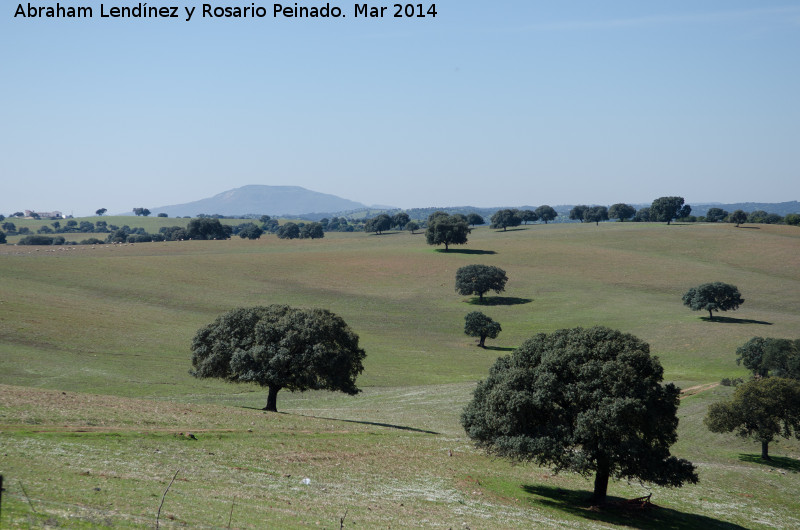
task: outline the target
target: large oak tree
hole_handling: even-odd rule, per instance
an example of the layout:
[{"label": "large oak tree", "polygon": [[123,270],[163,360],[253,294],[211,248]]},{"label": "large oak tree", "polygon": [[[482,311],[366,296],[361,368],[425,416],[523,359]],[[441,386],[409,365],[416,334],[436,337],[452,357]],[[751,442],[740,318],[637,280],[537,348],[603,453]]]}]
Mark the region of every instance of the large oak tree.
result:
[{"label": "large oak tree", "polygon": [[340,317],[324,309],[302,309],[281,305],[234,309],[220,316],[212,323],[198,330],[192,342],[192,374],[196,377],[212,377],[225,379],[232,382],[252,382],[268,388],[267,411],[277,411],[276,398],[281,388],[293,391],[320,390],[340,391],[352,395],[360,391],[354,382],[363,369],[364,350],[358,347],[359,338]]},{"label": "large oak tree", "polygon": [[679,389],[672,384],[662,385],[663,370],[657,358],[651,356],[647,344],[634,336],[602,327],[557,330],[550,334],[537,334],[508,356],[499,358],[491,369],[488,378],[478,384],[471,402],[464,410],[461,421],[468,435],[478,446],[495,455],[588,475],[595,474],[593,501],[601,503],[606,499],[608,482],[610,477],[636,479],[664,486],[677,486],[698,481],[695,467],[689,462],[670,455],[669,447],[677,441]]}]

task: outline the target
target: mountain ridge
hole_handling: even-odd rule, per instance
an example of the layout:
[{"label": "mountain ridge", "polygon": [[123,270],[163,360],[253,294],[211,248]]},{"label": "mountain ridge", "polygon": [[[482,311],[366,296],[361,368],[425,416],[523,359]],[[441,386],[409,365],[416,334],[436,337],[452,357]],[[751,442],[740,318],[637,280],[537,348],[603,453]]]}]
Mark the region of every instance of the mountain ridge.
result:
[{"label": "mountain ridge", "polygon": [[170,216],[195,216],[199,214],[232,216],[254,214],[265,214],[275,216],[298,215],[320,212],[335,212],[368,208],[365,204],[339,197],[335,195],[317,192],[298,186],[248,185],[228,190],[208,198],[190,202],[151,208],[151,214],[165,213]]}]

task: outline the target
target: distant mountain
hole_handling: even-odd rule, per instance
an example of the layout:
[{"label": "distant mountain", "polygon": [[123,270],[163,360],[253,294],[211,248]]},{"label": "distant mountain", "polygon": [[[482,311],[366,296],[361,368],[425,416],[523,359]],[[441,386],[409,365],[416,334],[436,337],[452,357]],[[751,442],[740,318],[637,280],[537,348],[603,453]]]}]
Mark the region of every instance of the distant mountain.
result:
[{"label": "distant mountain", "polygon": [[198,214],[234,216],[252,214],[277,216],[286,215],[299,215],[319,212],[332,213],[367,208],[364,204],[328,194],[320,193],[296,186],[249,185],[223,192],[210,198],[182,204],[151,208],[152,214],[167,213],[170,217],[187,216],[197,216]]}]

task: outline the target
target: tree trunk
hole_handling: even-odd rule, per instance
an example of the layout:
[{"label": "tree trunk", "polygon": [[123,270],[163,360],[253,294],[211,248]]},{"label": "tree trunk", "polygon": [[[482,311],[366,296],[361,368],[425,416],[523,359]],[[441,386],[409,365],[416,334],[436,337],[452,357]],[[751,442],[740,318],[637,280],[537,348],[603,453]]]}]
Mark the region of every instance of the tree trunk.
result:
[{"label": "tree trunk", "polygon": [[594,486],[594,490],[591,501],[598,504],[604,504],[606,500],[608,483],[610,474],[609,465],[599,462],[598,463],[598,467],[595,478]]},{"label": "tree trunk", "polygon": [[763,441],[762,439],[761,446],[762,444],[761,458],[764,460],[771,460],[771,459],[768,454],[768,447],[769,441]]},{"label": "tree trunk", "polygon": [[485,343],[486,335],[482,335],[480,336],[479,347],[486,349],[485,348]]},{"label": "tree trunk", "polygon": [[709,310],[710,321],[711,320],[713,320],[713,315],[712,310]]},{"label": "tree trunk", "polygon": [[277,395],[281,387],[269,386],[268,389],[268,398],[266,407],[263,410],[270,412],[277,412]]},{"label": "tree trunk", "polygon": [[445,243],[445,250],[448,251],[449,249],[449,245],[446,241]]}]

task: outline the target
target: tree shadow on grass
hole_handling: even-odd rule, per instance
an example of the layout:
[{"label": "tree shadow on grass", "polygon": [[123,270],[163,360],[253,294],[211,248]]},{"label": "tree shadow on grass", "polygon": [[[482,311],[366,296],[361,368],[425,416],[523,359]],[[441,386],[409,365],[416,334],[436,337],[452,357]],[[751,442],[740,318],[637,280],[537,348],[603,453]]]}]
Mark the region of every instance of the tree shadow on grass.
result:
[{"label": "tree shadow on grass", "polygon": [[447,250],[443,249],[435,249],[435,251],[439,253],[454,254],[482,255],[492,255],[497,253],[491,250],[469,249],[451,249]]},{"label": "tree shadow on grass", "polygon": [[636,504],[627,503],[626,499],[608,496],[606,505],[600,507],[592,506],[590,492],[582,490],[568,490],[544,485],[523,485],[522,489],[527,493],[540,498],[530,499],[533,503],[545,505],[584,519],[640,529],[685,529],[695,528],[732,530],[746,528],[739,525],[722,521],[706,516],[686,513],[652,504],[646,507]]},{"label": "tree shadow on grass", "polygon": [[774,468],[782,469],[796,473],[800,472],[800,460],[786,457],[772,456],[770,460],[765,460],[761,459],[760,454],[745,454],[743,453],[738,455],[740,461],[768,466]]},{"label": "tree shadow on grass", "polygon": [[306,415],[294,413],[281,413],[283,414],[303,417],[331,421],[335,421],[382,427],[427,434],[438,435],[442,433],[433,431],[399,425],[377,422],[353,420]]},{"label": "tree shadow on grass", "polygon": [[533,302],[533,299],[514,297],[501,297],[489,297],[481,299],[477,297],[473,297],[468,303],[472,305],[491,306],[519,305]]},{"label": "tree shadow on grass", "polygon": [[504,230],[502,229],[495,229],[496,232],[509,232],[527,230],[531,227],[516,227],[514,228],[508,228]]},{"label": "tree shadow on grass", "polygon": [[[278,411],[277,414],[317,419],[329,421],[336,421],[383,427],[426,434],[440,435],[439,432],[421,429],[405,426],[385,423],[335,418],[324,417],[311,415]],[[264,411],[264,409],[262,408],[246,406],[242,406],[242,408],[253,410]]]},{"label": "tree shadow on grass", "polygon": [[704,321],[714,323],[741,324],[750,324],[769,325],[773,324],[770,322],[748,319],[740,319],[731,317],[717,316],[712,319],[708,317],[699,317]]},{"label": "tree shadow on grass", "polygon": [[517,348],[511,347],[504,347],[490,346],[486,346],[485,348],[486,350],[499,351],[503,351],[508,352],[513,351]]}]

